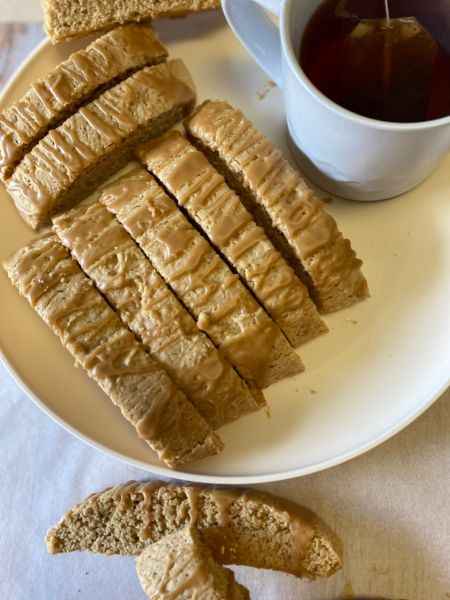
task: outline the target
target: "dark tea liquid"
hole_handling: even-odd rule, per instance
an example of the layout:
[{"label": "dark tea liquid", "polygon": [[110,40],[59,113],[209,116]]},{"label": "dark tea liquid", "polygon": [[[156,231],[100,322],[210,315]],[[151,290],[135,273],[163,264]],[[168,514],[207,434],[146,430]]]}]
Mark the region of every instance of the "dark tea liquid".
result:
[{"label": "dark tea liquid", "polygon": [[391,21],[386,21],[385,0],[326,0],[316,11],[307,26],[300,46],[299,61],[307,76],[317,88],[329,98],[341,106],[359,114],[384,121],[411,122],[430,120],[450,115],[450,0],[389,0],[389,14]]}]

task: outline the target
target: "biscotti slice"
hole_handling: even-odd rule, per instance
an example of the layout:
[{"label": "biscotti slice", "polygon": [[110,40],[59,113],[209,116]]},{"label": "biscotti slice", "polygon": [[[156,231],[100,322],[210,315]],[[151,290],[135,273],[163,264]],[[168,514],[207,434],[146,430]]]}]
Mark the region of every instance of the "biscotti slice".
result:
[{"label": "biscotti slice", "polygon": [[44,23],[45,31],[54,43],[64,40],[86,36],[96,31],[112,28],[117,25],[135,21],[152,20],[167,17],[179,17],[195,11],[200,11],[220,8],[220,0],[42,0],[45,18]]},{"label": "biscotti slice", "polygon": [[232,267],[236,270],[295,348],[327,330],[306,288],[265,235],[264,230],[256,225],[250,212],[245,209],[239,197],[228,187],[223,178],[211,165],[203,154],[190,144],[188,140],[177,131],[171,131],[137,149],[139,158],[171,194],[203,231]]},{"label": "biscotti slice", "polygon": [[33,228],[38,228],[49,224],[53,215],[74,205],[96,188],[98,184],[127,163],[132,158],[135,145],[161,134],[188,113],[192,109],[195,99],[194,85],[182,61],[176,60],[140,70],[101,95],[91,103],[83,107],[57,128],[50,131],[24,158],[6,184],[20,214]]},{"label": "biscotti slice", "polygon": [[154,361],[106,302],[54,234],[36,240],[18,251],[3,264],[12,282],[75,358],[134,426],[139,436],[147,442],[168,465],[172,467],[216,453],[222,449],[222,444],[206,422],[175,385],[160,365]]},{"label": "biscotti slice", "polygon": [[167,51],[160,42],[157,35],[149,25],[130,24],[116,29],[100,37],[85,48],[73,54],[42,79],[32,83],[29,89],[22,98],[0,113],[0,178],[5,179],[9,178],[22,158],[50,129],[59,125],[82,104],[90,101],[93,97],[139,69],[162,62],[167,56]]},{"label": "biscotti slice", "polygon": [[[97,202],[88,207],[79,207],[54,218],[54,230],[86,273],[128,326],[150,351],[152,355],[166,370],[178,386],[210,425],[215,429],[260,408],[258,403],[243,380],[218,351],[208,337],[198,329],[193,319],[177,299],[121,224],[103,204]],[[108,187],[103,193],[108,195]]]},{"label": "biscotti slice", "polygon": [[233,274],[209,244],[196,230],[150,174],[139,168],[113,183],[100,199],[125,227],[196,320],[199,328],[205,332],[244,378],[261,388],[302,370],[302,363],[278,328],[259,305],[237,276]]},{"label": "biscotti slice", "polygon": [[195,598],[199,600],[249,600],[249,591],[235,580],[234,573],[214,560],[208,547],[203,543],[197,530],[193,527],[188,526],[146,547],[135,559],[137,573],[141,584],[144,591],[150,599],[159,599],[169,597],[174,600],[191,600]]},{"label": "biscotti slice", "polygon": [[368,285],[360,269],[362,261],[357,258],[348,239],[343,238],[334,220],[324,209],[323,204],[272,144],[245,117],[240,111],[223,102],[206,101],[185,124],[190,137],[224,176],[230,185],[235,189],[274,242],[290,262],[309,289],[312,298],[322,312],[329,312],[344,308],[368,296]]},{"label": "biscotti slice", "polygon": [[47,533],[46,542],[50,553],[81,551],[85,550],[107,554],[138,555],[149,545],[189,525],[196,527],[216,560],[223,564],[238,564],[283,571],[312,579],[329,576],[342,567],[340,541],[314,513],[290,501],[254,490],[222,489],[156,482],[129,482],[92,495],[74,507]]}]

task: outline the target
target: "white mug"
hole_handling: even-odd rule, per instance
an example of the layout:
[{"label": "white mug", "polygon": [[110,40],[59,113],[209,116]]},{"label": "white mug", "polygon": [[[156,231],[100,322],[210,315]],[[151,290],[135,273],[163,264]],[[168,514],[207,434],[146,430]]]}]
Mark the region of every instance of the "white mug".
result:
[{"label": "white mug", "polygon": [[[307,23],[322,0],[222,0],[223,9],[231,28],[256,61],[283,91],[287,123],[295,158],[304,174],[329,193],[349,199],[369,201],[389,198],[407,191],[426,178],[450,149],[450,117],[415,123],[391,123],[364,117],[342,108],[322,94],[309,80],[298,63],[297,57],[301,39]],[[262,9],[263,7],[279,17],[279,29]]]}]

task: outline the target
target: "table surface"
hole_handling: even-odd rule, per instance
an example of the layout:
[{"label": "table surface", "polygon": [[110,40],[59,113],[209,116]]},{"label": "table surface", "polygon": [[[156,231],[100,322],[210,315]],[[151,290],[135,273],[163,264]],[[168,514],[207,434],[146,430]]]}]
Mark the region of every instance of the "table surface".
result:
[{"label": "table surface", "polygon": [[[449,390],[432,407],[409,427],[381,446],[354,460],[320,473],[283,482],[254,486],[302,503],[319,513],[340,536],[345,543],[345,569],[329,580],[309,583],[284,574],[244,568],[234,568],[240,582],[249,587],[253,598],[260,600],[344,600],[359,599],[448,600],[450,596],[450,436]],[[0,521],[3,525],[0,540],[0,598],[7,600],[48,600],[144,598],[130,558],[81,554],[48,556],[44,542],[45,532],[66,510],[92,492],[131,479],[145,480],[151,478],[146,472],[127,466],[87,446],[54,423],[30,401],[0,362]],[[14,70],[43,36],[42,25],[33,23],[2,23],[0,27],[0,90]],[[0,21],[13,14],[12,4],[0,0]],[[37,14],[35,8],[29,12],[30,21]]]}]

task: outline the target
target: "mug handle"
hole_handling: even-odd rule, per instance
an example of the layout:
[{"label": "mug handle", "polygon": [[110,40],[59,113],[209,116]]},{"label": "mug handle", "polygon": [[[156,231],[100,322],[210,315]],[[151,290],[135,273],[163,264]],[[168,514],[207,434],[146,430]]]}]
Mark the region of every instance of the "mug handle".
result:
[{"label": "mug handle", "polygon": [[282,0],[252,0],[248,1],[238,0],[222,0],[222,8],[229,24],[236,36],[259,65],[278,86],[282,88],[282,63],[281,44],[279,30],[263,10],[265,8],[276,16],[280,14]]}]

